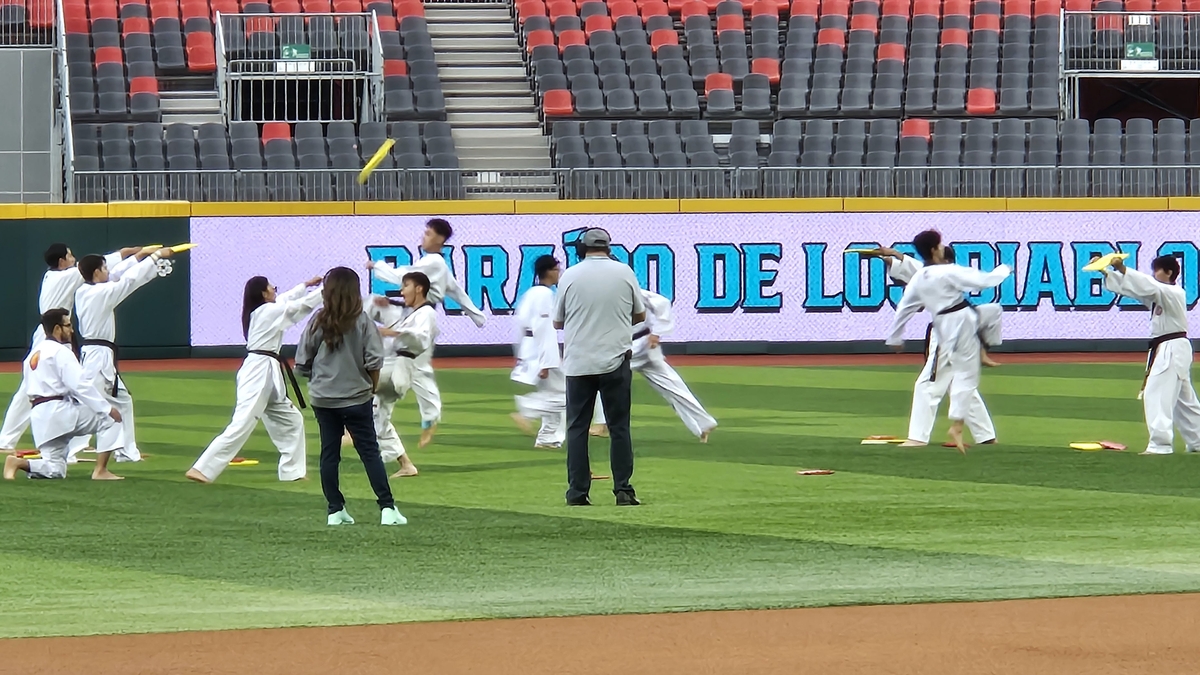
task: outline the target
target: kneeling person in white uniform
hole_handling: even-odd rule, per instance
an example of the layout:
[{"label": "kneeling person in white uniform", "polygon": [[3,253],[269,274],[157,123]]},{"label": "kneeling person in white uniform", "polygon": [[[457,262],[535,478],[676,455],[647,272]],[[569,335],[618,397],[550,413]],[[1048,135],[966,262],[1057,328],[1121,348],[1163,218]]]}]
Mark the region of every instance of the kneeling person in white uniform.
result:
[{"label": "kneeling person in white uniform", "polygon": [[322,302],[321,290],[308,290],[322,284],[322,277],[316,277],[281,294],[261,275],[247,281],[244,289],[242,323],[248,354],[236,376],[237,392],[233,418],[225,431],[211,442],[186,475],[188,479],[202,483],[214,482],[242,448],[261,419],[268,434],[280,454],[278,477],[280,481],[296,481],[306,477],[306,448],[303,416],[287,397],[289,380],[300,405],[304,406],[303,397],[290,365],[280,354],[285,331],[303,320]]},{"label": "kneeling person in white uniform", "polygon": [[[668,402],[689,431],[703,443],[707,443],[711,431],[718,425],[716,420],[707,412],[674,369],[667,363],[660,347],[660,336],[670,334],[675,326],[670,300],[664,296],[647,290],[641,290],[647,309],[645,321],[633,326],[633,350],[631,368],[645,376],[650,385]],[[606,431],[606,422],[602,406],[598,406],[593,422],[600,434]]]},{"label": "kneeling person in white uniform", "polygon": [[[381,328],[382,338],[391,340],[391,348],[396,357],[388,386],[390,392],[380,399],[381,404],[376,411],[377,430],[386,421],[387,438],[379,438],[380,451],[384,463],[396,461],[401,468],[390,477],[396,478],[417,475],[416,469],[407,458],[403,445],[391,421],[392,405],[414,388],[416,380],[429,366],[439,332],[435,305],[428,300],[430,285],[429,277],[420,272],[410,272],[401,278],[401,293],[406,306],[410,309],[402,321],[394,328]],[[382,372],[380,378],[380,392],[384,387]]]},{"label": "kneeling person in white uniform", "polygon": [[524,293],[518,301],[515,313],[518,335],[515,350],[517,363],[509,378],[516,382],[537,387],[534,392],[514,397],[518,411],[511,415],[517,426],[527,433],[534,433],[530,420],[540,420],[540,426],[536,433],[535,448],[560,448],[566,438],[566,381],[561,369],[561,356],[557,334],[552,321],[555,299],[553,287],[557,284],[561,271],[558,261],[552,256],[546,255],[535,260],[535,272],[538,283]]},{"label": "kneeling person in white uniform", "polygon": [[[68,311],[64,309],[53,309],[42,315],[42,324],[46,337],[28,356],[23,365],[23,375],[31,401],[31,423],[34,439],[40,455],[39,459],[26,459],[10,456],[5,459],[4,478],[12,481],[18,471],[26,471],[31,478],[56,479],[66,478],[69,445],[73,437],[105,431],[121,420],[121,414],[84,375],[83,370],[70,346],[73,329]],[[107,469],[108,454],[99,457],[93,473],[93,479],[104,479],[109,475]]]},{"label": "kneeling person in white uniform", "polygon": [[1143,455],[1173,454],[1173,428],[1177,426],[1189,452],[1200,452],[1200,406],[1191,381],[1193,349],[1187,334],[1187,301],[1184,289],[1175,284],[1181,271],[1179,263],[1173,256],[1160,256],[1151,262],[1152,276],[1127,267],[1119,259],[1112,263],[1112,271],[1105,270],[1105,285],[1112,292],[1139,300],[1151,310],[1151,336],[1146,372],[1139,397],[1143,402],[1145,418],[1149,433],[1149,444]]}]

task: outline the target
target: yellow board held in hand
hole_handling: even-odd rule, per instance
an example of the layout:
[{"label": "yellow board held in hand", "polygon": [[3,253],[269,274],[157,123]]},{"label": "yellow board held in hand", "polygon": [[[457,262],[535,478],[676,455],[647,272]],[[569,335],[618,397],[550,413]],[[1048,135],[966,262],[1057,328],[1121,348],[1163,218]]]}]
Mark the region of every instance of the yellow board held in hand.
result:
[{"label": "yellow board held in hand", "polygon": [[1126,253],[1110,253],[1096,259],[1083,267],[1083,271],[1100,271],[1111,265],[1114,261],[1123,260],[1130,256]]},{"label": "yellow board held in hand", "polygon": [[360,173],[357,180],[358,184],[364,185],[373,171],[381,164],[386,157],[388,153],[395,144],[395,140],[390,138],[385,140],[364,167]]}]

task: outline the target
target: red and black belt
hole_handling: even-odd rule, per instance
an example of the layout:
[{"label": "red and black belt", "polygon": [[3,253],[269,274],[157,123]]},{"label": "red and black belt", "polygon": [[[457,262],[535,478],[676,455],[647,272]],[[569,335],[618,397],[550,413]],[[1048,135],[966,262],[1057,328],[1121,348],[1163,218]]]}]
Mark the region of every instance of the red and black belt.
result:
[{"label": "red and black belt", "polygon": [[47,396],[31,397],[31,407],[36,407],[45,403],[49,403],[49,402],[66,400],[65,395],[57,395],[53,396]]}]

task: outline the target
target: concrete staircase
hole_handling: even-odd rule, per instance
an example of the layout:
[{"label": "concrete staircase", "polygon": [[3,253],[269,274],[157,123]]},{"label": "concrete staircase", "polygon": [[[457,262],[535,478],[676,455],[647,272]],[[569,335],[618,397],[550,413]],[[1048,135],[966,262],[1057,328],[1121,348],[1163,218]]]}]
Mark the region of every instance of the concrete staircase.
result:
[{"label": "concrete staircase", "polygon": [[426,0],[425,11],[446,100],[447,114],[463,171],[477,171],[476,176],[464,178],[468,194],[476,198],[553,198],[558,192],[549,170],[551,166],[548,140],[543,133],[508,4],[504,2],[440,2]]},{"label": "concrete staircase", "polygon": [[182,123],[197,125],[207,123],[223,123],[219,94],[216,89],[215,76],[160,76],[160,100],[163,113],[163,124]]}]

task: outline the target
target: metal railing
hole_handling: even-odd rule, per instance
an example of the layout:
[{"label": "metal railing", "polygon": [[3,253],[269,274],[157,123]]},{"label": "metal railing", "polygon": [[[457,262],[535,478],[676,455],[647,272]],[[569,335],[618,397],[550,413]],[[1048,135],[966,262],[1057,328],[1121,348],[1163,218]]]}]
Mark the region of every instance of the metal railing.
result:
[{"label": "metal railing", "polygon": [[[38,0],[21,4],[5,3],[0,9],[0,19],[4,19],[0,26],[0,47],[10,46],[29,47],[54,47],[56,43],[56,35],[61,29],[61,22],[56,20],[56,16],[62,16],[62,7],[60,3],[47,0]],[[25,21],[18,22],[22,14]]]},{"label": "metal railing", "polygon": [[[64,180],[62,189],[64,202],[75,202],[73,190],[75,182],[73,176],[75,159],[72,123],[72,108],[69,89],[70,77],[69,65],[66,54],[66,40],[65,25],[63,21],[56,21],[57,39],[55,54],[57,69],[59,108],[56,112],[56,123],[60,131],[62,153],[61,154]],[[57,15],[61,18],[64,10],[62,0],[55,0]]]},{"label": "metal railing", "polygon": [[[310,14],[217,14],[217,79],[223,111],[229,121],[278,122],[373,121],[382,109],[382,85],[383,63],[380,33],[374,13],[314,13]],[[358,19],[367,36],[367,44],[343,44],[340,23]]]},{"label": "metal railing", "polygon": [[1064,11],[1062,24],[1063,30],[1062,48],[1064,69],[1066,73],[1113,73],[1127,76],[1142,73],[1200,73],[1200,12],[1136,12]]},{"label": "metal railing", "polygon": [[1200,195],[1200,166],[995,166],[991,167],[908,167],[606,168],[494,171],[474,171],[454,169],[380,169],[373,173],[365,186],[357,185],[358,169],[101,172],[74,171],[71,195],[78,202],[137,200],[235,201],[279,201],[420,200],[462,199],[474,196],[523,194],[542,198],[585,199],[861,197],[1087,197]]}]

